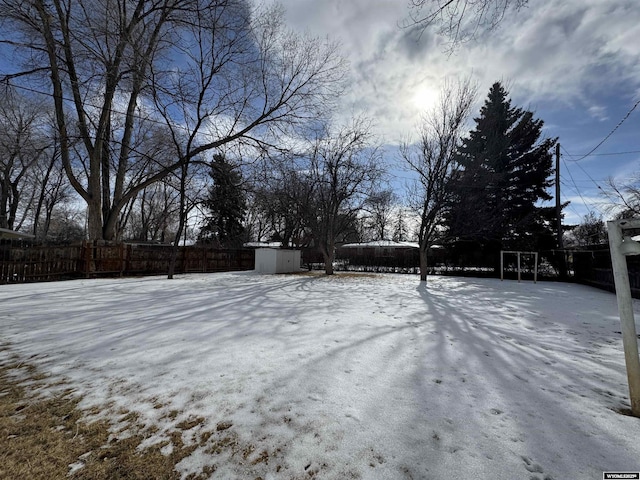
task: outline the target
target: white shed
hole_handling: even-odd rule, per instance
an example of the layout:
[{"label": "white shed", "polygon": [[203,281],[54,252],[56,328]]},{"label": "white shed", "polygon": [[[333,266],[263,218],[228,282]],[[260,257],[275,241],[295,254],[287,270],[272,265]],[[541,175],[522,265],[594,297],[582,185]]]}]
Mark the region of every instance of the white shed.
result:
[{"label": "white shed", "polygon": [[269,274],[280,273],[288,273],[300,271],[301,266],[301,250],[265,248],[258,248],[255,252],[255,270],[259,273],[265,273]]}]

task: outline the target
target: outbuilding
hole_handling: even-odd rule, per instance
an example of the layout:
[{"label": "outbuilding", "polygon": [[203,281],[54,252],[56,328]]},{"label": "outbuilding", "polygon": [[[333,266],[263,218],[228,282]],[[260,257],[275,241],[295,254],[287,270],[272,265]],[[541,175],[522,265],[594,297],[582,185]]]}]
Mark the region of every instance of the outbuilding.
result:
[{"label": "outbuilding", "polygon": [[276,248],[257,248],[255,251],[255,270],[259,273],[272,274],[298,272],[301,268],[301,254],[300,250]]}]

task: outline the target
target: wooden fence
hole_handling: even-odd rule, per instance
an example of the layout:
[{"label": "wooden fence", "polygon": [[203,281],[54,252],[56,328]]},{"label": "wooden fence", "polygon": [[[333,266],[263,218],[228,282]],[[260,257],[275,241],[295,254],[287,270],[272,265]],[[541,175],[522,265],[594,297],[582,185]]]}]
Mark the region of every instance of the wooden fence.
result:
[{"label": "wooden fence", "polygon": [[[596,250],[575,251],[571,253],[571,264],[573,279],[574,281],[610,291],[615,292],[614,280],[610,252],[608,248],[604,247]],[[630,286],[632,297],[640,299],[640,256],[626,256]]]},{"label": "wooden fence", "polygon": [[[60,246],[37,245],[21,242],[8,242],[0,245],[0,284],[36,282],[81,278],[88,278],[108,276],[126,276],[167,274],[173,247],[161,245],[119,244],[102,245],[89,243]],[[242,249],[234,250],[223,250],[197,246],[181,246],[178,251],[175,273],[214,272],[252,270],[254,266],[254,251]]]}]

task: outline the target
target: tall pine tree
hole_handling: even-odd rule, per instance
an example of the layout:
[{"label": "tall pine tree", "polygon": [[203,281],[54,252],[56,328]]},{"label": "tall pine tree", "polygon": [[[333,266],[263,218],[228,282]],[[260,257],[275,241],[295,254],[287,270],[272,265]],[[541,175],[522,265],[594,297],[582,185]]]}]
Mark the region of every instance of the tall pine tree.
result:
[{"label": "tall pine tree", "polygon": [[209,174],[214,184],[209,188],[208,196],[204,203],[210,213],[200,233],[201,240],[214,242],[223,247],[232,248],[242,246],[245,234],[245,229],[243,222],[247,208],[246,203],[245,193],[242,187],[242,176],[235,166],[228,162],[223,154],[216,154],[211,162]]},{"label": "tall pine tree", "polygon": [[538,201],[552,199],[546,189],[552,185],[553,162],[551,149],[558,139],[540,139],[544,121],[535,119],[532,112],[512,106],[506,89],[497,81],[491,88],[479,117],[475,119],[476,126],[462,142],[456,156],[461,168],[458,180],[454,183],[455,201],[451,208],[449,218],[450,235],[460,240],[470,241],[489,249],[532,250],[550,249],[554,247],[554,209],[539,207]]}]

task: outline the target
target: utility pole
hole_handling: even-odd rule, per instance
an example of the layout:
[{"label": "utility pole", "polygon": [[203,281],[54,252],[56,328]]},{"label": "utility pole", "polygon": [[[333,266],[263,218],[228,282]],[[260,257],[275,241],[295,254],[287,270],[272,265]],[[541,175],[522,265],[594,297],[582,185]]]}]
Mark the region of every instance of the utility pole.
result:
[{"label": "utility pole", "polygon": [[556,169],[555,173],[556,205],[556,217],[557,239],[557,246],[559,249],[563,249],[562,228],[561,210],[560,187],[560,145],[559,141],[556,145]]},{"label": "utility pole", "polygon": [[565,254],[563,250],[562,214],[562,210],[560,192],[560,145],[559,141],[556,145],[555,155],[556,154],[555,184],[556,196],[555,194],[556,206],[556,219],[557,241],[557,247],[560,251],[559,271],[561,280],[567,278],[567,267]]}]

